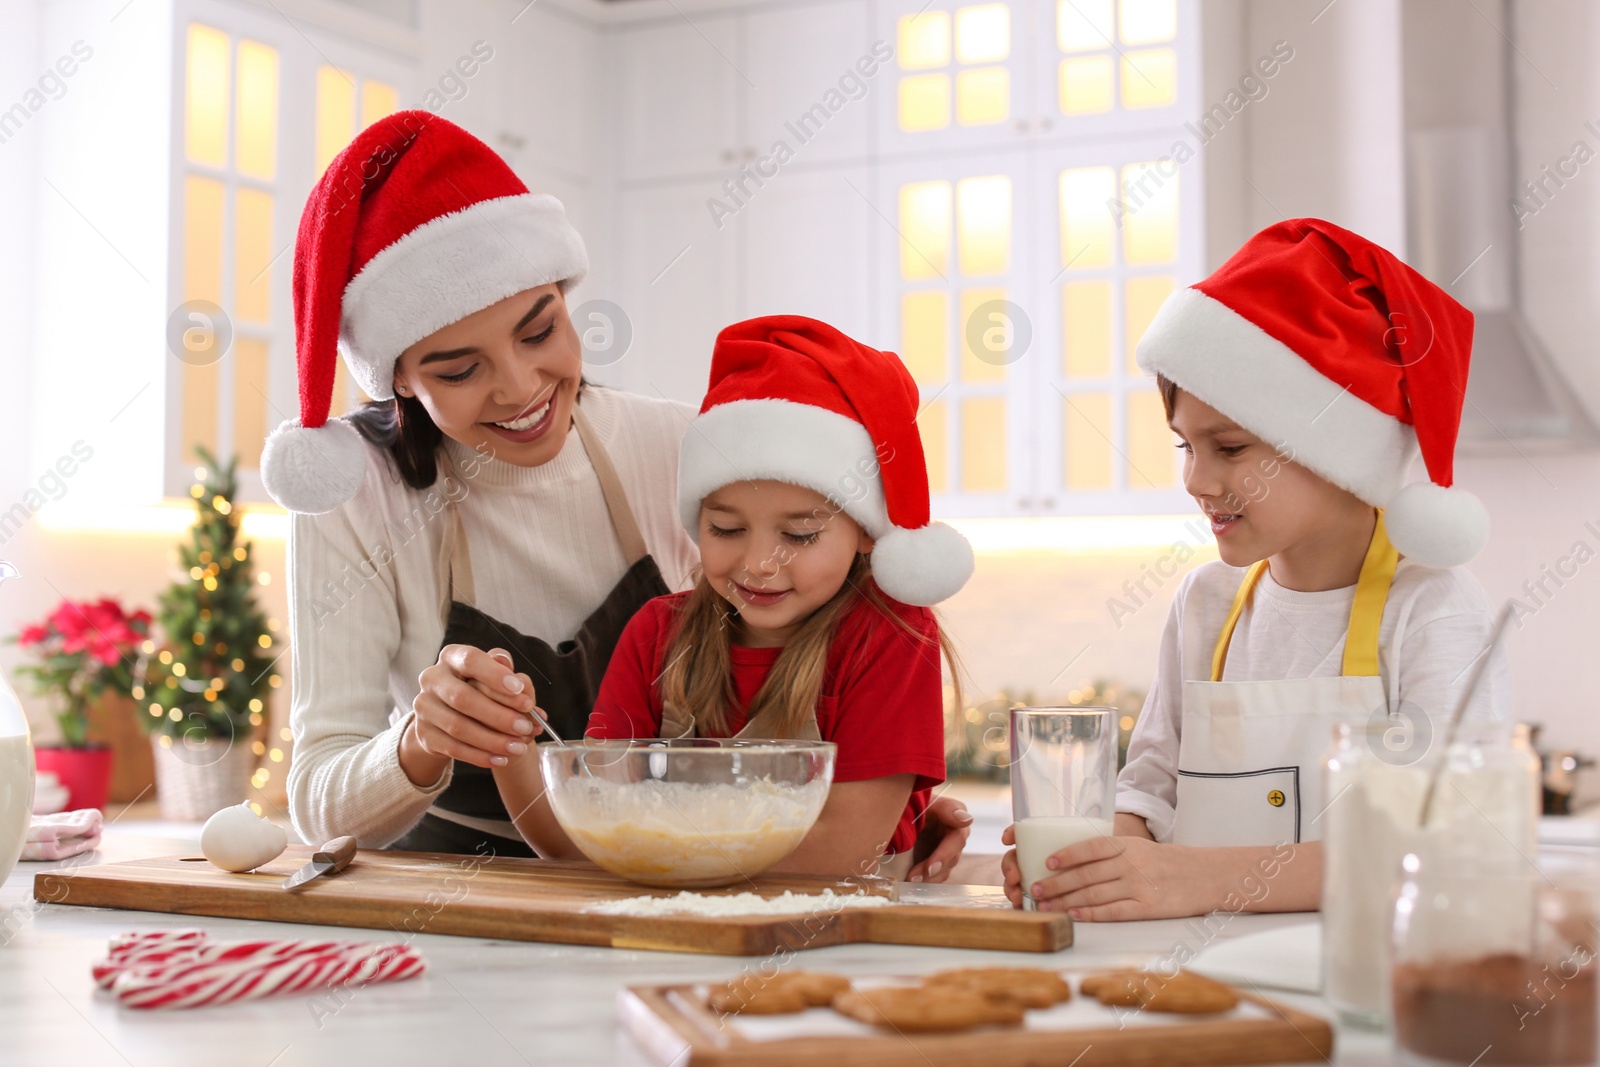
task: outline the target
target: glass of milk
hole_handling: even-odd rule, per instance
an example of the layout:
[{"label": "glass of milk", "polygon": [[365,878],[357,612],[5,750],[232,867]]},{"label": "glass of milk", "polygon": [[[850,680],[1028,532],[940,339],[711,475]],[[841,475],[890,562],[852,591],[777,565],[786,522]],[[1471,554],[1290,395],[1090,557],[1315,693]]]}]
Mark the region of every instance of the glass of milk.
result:
[{"label": "glass of milk", "polygon": [[1029,892],[1034,883],[1053,873],[1045,863],[1055,852],[1086,839],[1112,835],[1118,743],[1115,709],[1090,707],[1016,707],[1010,712],[1010,768],[1015,837],[1026,910],[1035,908]]}]

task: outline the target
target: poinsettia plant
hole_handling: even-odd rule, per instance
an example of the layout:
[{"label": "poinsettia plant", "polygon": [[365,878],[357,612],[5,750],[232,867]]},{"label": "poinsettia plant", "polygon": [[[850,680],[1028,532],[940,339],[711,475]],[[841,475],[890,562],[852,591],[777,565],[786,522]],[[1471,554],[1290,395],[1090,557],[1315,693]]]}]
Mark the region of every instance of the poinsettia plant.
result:
[{"label": "poinsettia plant", "polygon": [[42,623],[26,626],[12,639],[18,646],[30,650],[39,662],[18,667],[14,673],[29,680],[36,695],[54,698],[59,706],[56,715],[64,747],[81,748],[88,745],[89,708],[96,699],[108,691],[131,695],[139,668],[137,661],[150,634],[151,615],[142,609],[128,613],[116,599],[104,598],[94,601],[63,600]]}]

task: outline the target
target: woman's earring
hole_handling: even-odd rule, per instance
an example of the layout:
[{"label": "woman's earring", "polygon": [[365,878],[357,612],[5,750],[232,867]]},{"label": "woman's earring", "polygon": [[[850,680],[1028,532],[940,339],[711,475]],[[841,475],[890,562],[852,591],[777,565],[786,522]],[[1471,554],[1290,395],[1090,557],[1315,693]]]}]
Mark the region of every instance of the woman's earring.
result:
[{"label": "woman's earring", "polygon": [[402,386],[396,386],[395,391],[401,396],[410,396],[406,389]]}]

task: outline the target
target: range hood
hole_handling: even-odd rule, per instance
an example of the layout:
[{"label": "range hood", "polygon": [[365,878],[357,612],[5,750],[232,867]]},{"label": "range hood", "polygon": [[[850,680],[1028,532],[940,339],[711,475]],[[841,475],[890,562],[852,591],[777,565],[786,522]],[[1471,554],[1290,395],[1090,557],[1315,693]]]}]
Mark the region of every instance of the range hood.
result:
[{"label": "range hood", "polygon": [[1463,16],[1458,0],[1402,0],[1403,128],[1406,176],[1407,261],[1471,310],[1476,318],[1471,370],[1458,441],[1459,454],[1509,454],[1532,451],[1566,451],[1600,446],[1595,420],[1523,311],[1521,260],[1523,246],[1512,197],[1517,151],[1517,88],[1511,0]]},{"label": "range hood", "polygon": [[1461,454],[1494,454],[1518,449],[1561,450],[1600,445],[1600,431],[1575,398],[1573,390],[1524,317],[1517,303],[1518,248],[1510,202],[1510,142],[1506,131],[1487,124],[1408,132],[1408,237],[1411,264],[1474,312],[1475,324],[1471,371],[1458,444]]}]

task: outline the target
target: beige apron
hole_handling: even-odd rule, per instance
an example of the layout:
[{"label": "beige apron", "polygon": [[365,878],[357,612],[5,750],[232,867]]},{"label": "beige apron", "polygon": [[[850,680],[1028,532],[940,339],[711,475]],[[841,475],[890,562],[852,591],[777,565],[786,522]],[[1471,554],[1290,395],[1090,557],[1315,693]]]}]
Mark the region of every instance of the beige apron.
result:
[{"label": "beige apron", "polygon": [[1399,555],[1388,540],[1381,509],[1356,587],[1347,633],[1340,676],[1251,682],[1222,682],[1228,649],[1235,627],[1267,565],[1264,560],[1251,566],[1241,584],[1214,651],[1211,680],[1184,682],[1173,842],[1193,846],[1275,845],[1320,839],[1323,796],[1321,761],[1337,722],[1363,721],[1388,702],[1378,667],[1379,628]]}]

